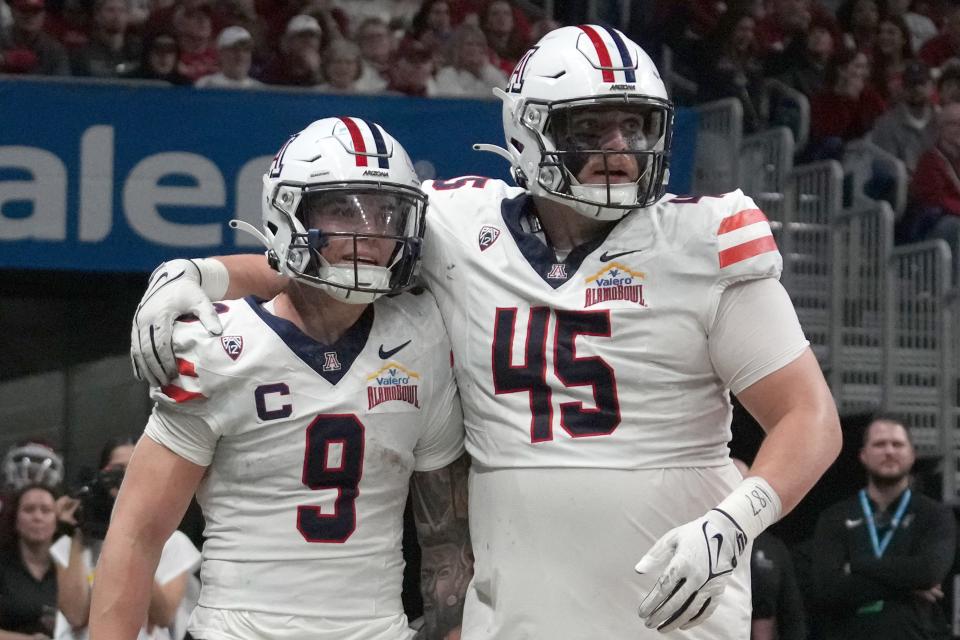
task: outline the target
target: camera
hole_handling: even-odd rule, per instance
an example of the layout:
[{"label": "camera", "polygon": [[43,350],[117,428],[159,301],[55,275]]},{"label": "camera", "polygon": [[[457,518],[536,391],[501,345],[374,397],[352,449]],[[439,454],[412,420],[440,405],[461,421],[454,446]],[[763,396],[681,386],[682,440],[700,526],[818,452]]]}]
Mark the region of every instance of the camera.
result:
[{"label": "camera", "polygon": [[104,540],[117,494],[122,481],[125,469],[121,468],[100,470],[91,480],[72,493],[72,496],[80,501],[75,515],[78,525],[85,538],[89,539]]}]

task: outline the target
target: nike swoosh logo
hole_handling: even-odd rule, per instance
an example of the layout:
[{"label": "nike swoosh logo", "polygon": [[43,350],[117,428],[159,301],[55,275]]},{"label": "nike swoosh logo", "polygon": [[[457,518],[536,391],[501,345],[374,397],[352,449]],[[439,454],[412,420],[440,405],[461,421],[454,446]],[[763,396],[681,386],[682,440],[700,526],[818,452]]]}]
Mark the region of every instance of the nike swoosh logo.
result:
[{"label": "nike swoosh logo", "polygon": [[394,348],[389,350],[385,350],[383,345],[381,344],[379,348],[379,357],[382,359],[387,359],[391,357],[410,344],[412,340],[408,340],[408,341]]},{"label": "nike swoosh logo", "polygon": [[863,518],[859,519],[846,519],[844,523],[847,529],[851,529],[861,525],[863,522]]},{"label": "nike swoosh logo", "polygon": [[629,254],[641,252],[643,250],[631,250],[629,251],[619,252],[617,253],[609,254],[605,251],[599,258],[601,262],[606,262]]},{"label": "nike swoosh logo", "polygon": [[717,541],[716,558],[714,567],[719,567],[720,561],[720,554],[723,543],[723,538],[722,534],[718,533],[712,536],[713,539]]}]

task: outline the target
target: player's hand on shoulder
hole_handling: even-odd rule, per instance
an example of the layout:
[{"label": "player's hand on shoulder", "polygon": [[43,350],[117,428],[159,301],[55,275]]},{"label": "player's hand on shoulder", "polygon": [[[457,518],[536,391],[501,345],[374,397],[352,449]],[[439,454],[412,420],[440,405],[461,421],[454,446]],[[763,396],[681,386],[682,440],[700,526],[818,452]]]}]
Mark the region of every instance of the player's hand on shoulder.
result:
[{"label": "player's hand on shoulder", "polygon": [[747,537],[737,523],[723,512],[713,509],[699,519],[672,529],[660,538],[634,568],[639,573],[657,576],[656,583],[640,604],[638,612],[648,628],[655,628],[664,633],[678,628],[689,629],[706,620],[716,608],[729,580],[748,543]]},{"label": "player's hand on shoulder", "polygon": [[226,293],[226,268],[216,260],[193,260],[177,259],[161,264],[151,275],[147,289],[134,314],[131,336],[131,357],[134,373],[137,378],[158,387],[170,382],[178,373],[172,343],[173,323],[179,316],[189,313],[195,314],[206,330],[215,335],[222,333],[222,327],[210,297],[217,299]]}]

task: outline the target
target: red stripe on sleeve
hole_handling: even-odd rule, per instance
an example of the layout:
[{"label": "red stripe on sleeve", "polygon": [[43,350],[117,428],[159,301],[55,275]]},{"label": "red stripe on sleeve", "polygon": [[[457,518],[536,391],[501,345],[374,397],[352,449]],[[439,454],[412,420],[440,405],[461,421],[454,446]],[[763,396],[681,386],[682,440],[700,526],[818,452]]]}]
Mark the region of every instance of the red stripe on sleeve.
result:
[{"label": "red stripe on sleeve", "polygon": [[776,251],[777,247],[773,236],[765,236],[735,246],[719,252],[719,258],[720,268],[723,268],[766,252]]},{"label": "red stripe on sleeve", "polygon": [[354,146],[354,150],[358,155],[356,155],[356,166],[367,166],[367,156],[358,154],[364,154],[367,152],[361,131],[356,123],[350,117],[342,117],[341,120],[346,126],[351,137]]},{"label": "red stripe on sleeve", "polygon": [[604,82],[612,83],[615,79],[613,71],[609,67],[613,66],[610,56],[605,44],[600,36],[595,29],[588,25],[580,25],[579,27],[588,37],[591,41],[597,53],[599,62],[602,67],[607,67],[602,70],[602,78]]},{"label": "red stripe on sleeve", "polygon": [[760,209],[747,209],[739,212],[722,220],[717,235],[726,233],[760,221],[767,221],[766,217]]},{"label": "red stripe on sleeve", "polygon": [[196,372],[194,363],[188,361],[180,358],[176,358],[177,368],[180,375],[192,377],[198,377]]},{"label": "red stripe on sleeve", "polygon": [[175,385],[170,384],[161,387],[161,392],[173,400],[178,403],[189,401],[198,398],[204,398],[203,394],[196,392],[190,392]]}]

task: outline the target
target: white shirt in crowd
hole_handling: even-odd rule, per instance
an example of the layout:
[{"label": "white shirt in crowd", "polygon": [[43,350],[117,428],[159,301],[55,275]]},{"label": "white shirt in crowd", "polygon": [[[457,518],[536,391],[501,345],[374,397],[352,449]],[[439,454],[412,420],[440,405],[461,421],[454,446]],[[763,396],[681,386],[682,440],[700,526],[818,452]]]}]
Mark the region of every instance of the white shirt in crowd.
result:
[{"label": "white shirt in crowd", "polygon": [[[200,565],[201,555],[187,536],[176,530],[164,545],[154,580],[160,585],[164,585],[184,573],[192,574]],[[57,611],[54,640],[89,640],[88,628],[74,629],[60,611]],[[51,546],[50,553],[54,561],[63,568],[68,567],[72,538],[68,536],[62,536]],[[166,628],[155,627],[150,633],[144,626],[139,633],[138,640],[175,640]],[[83,557],[91,584],[94,576],[93,570],[100,552],[99,543],[84,550]]]},{"label": "white shirt in crowd", "polygon": [[227,77],[222,72],[218,72],[201,77],[195,82],[195,86],[199,88],[224,88],[245,89],[260,88],[264,86],[262,82],[250,77],[247,77],[240,80],[235,80]]},{"label": "white shirt in crowd", "polygon": [[438,89],[438,95],[472,97],[493,99],[492,87],[505,87],[507,83],[507,77],[501,70],[490,64],[486,64],[479,77],[468,71],[450,66],[443,67],[436,75],[436,82]]}]

